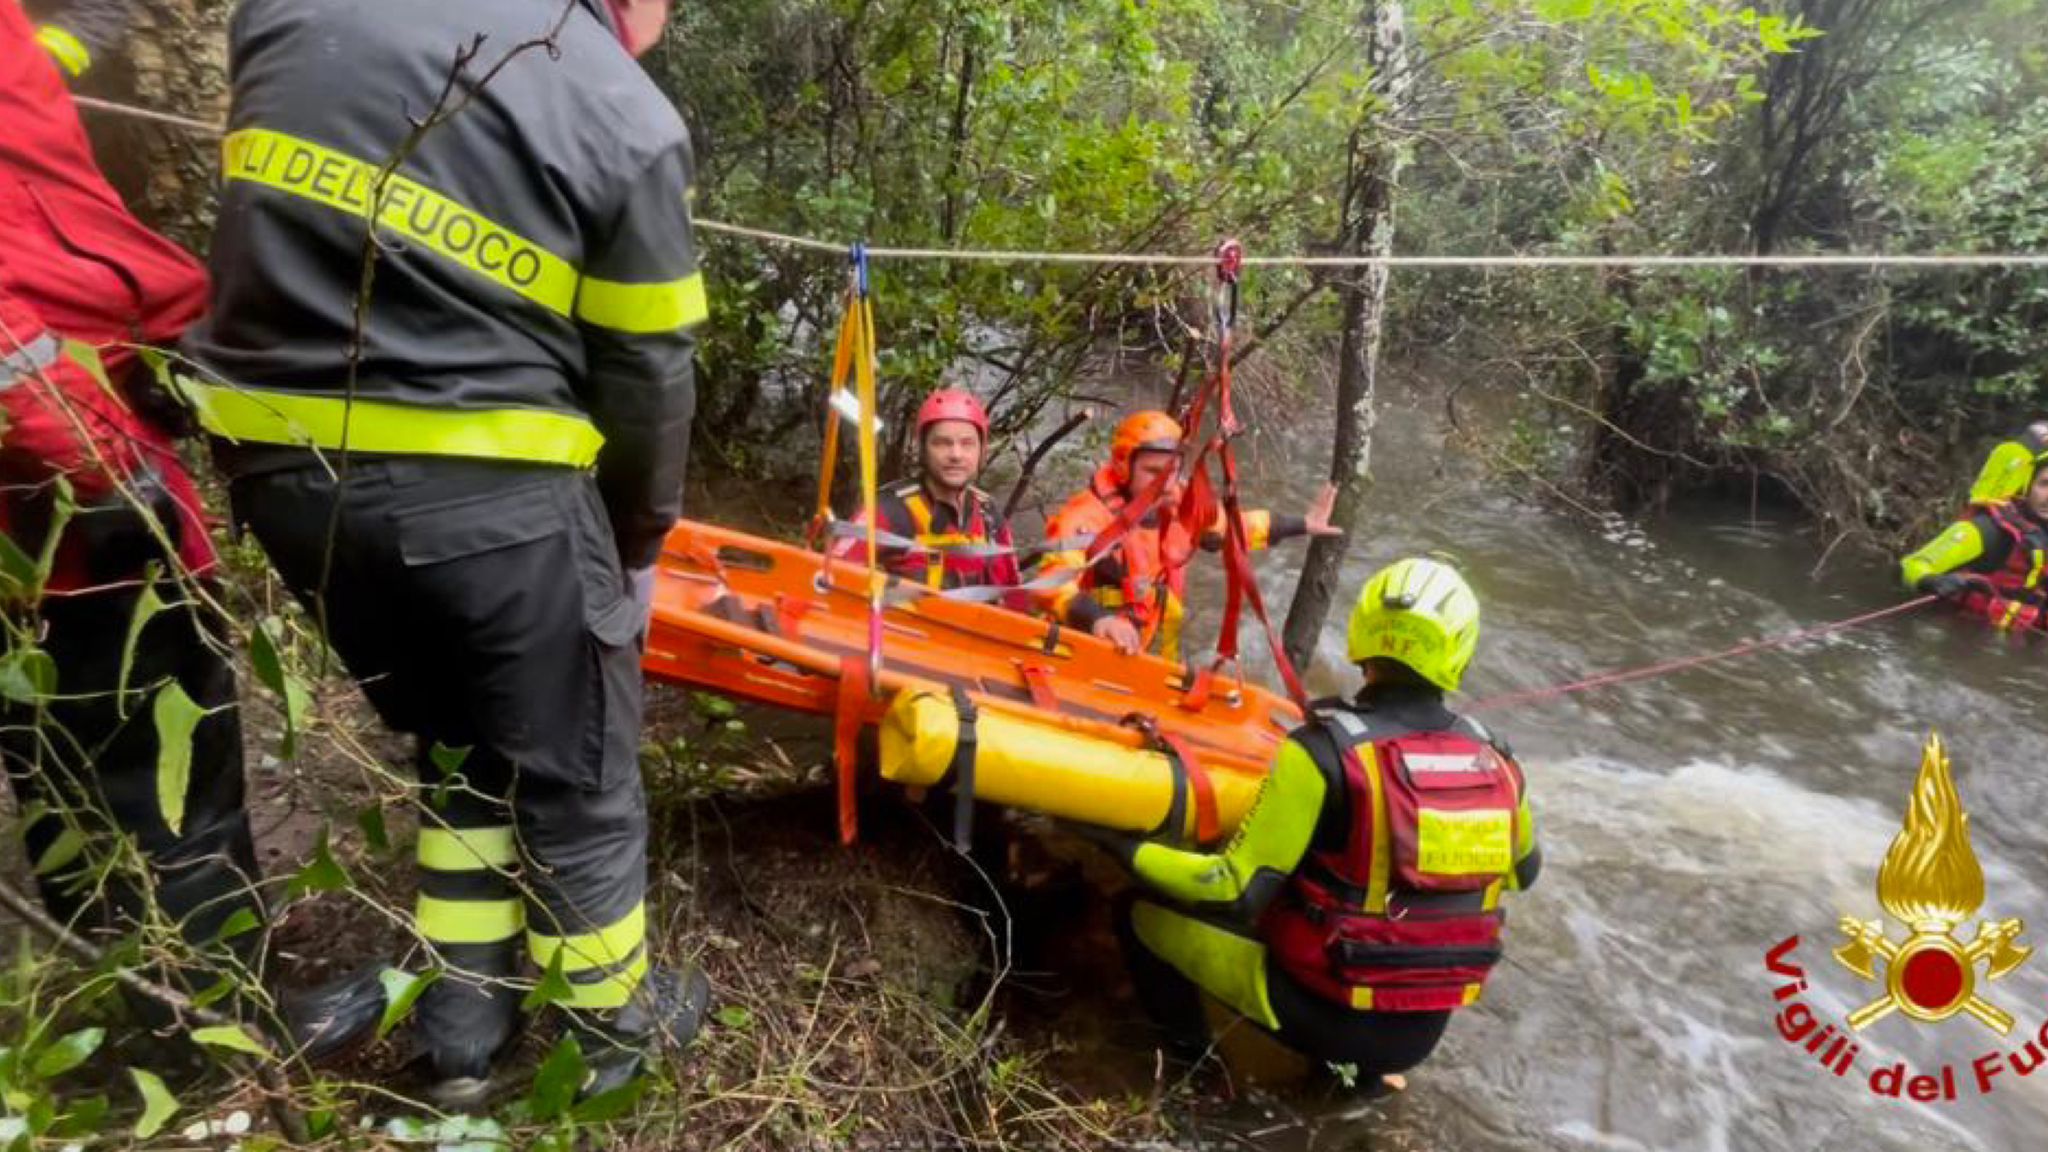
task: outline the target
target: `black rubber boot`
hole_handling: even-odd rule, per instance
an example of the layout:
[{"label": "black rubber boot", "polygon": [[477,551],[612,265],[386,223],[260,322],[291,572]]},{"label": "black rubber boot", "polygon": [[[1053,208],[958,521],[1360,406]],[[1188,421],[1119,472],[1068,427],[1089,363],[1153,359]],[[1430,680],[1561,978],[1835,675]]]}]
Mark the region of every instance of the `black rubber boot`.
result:
[{"label": "black rubber boot", "polygon": [[[416,1056],[426,1064],[426,1098],[439,1107],[459,1111],[479,1106],[491,1093],[491,1062],[513,1037],[518,1019],[518,992],[501,982],[448,972],[422,993],[409,1022]],[[292,1042],[309,1062],[320,1063],[346,1053],[372,1038],[388,1001],[381,975],[384,965],[376,963],[321,986],[284,995],[283,1012]]]},{"label": "black rubber boot", "polygon": [[518,952],[496,946],[443,946],[452,968],[422,994],[412,1017],[413,1034],[429,1078],[426,1094],[431,1103],[452,1111],[466,1111],[481,1105],[491,1092],[491,1063],[513,1038],[519,1022],[520,993],[508,979],[518,970]]},{"label": "black rubber boot", "polygon": [[578,1099],[591,1099],[623,1087],[648,1071],[656,1055],[664,1049],[671,1054],[680,1053],[697,1037],[710,1008],[710,985],[702,971],[693,966],[680,971],[658,966],[649,971],[626,1006],[610,1012],[569,1012],[569,1029],[577,1036],[589,1072]]},{"label": "black rubber boot", "polygon": [[360,1045],[372,1036],[388,1000],[380,975],[384,966],[380,963],[363,967],[324,984],[283,993],[280,1006],[292,1046],[309,1062],[317,1064],[334,1058]]}]

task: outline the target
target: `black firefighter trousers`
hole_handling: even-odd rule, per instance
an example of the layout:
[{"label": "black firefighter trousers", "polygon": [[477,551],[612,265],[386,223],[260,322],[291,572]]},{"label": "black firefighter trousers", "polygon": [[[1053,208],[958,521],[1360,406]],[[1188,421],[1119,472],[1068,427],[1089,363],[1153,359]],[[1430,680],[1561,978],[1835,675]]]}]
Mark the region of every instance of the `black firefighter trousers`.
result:
[{"label": "black firefighter trousers", "polygon": [[387,724],[418,738],[420,887],[414,928],[448,971],[419,1001],[414,1021],[439,1074],[480,1075],[514,1029],[520,995],[506,980],[519,972],[521,945],[543,972],[557,964],[571,987],[564,1008],[601,1012],[623,1006],[645,973],[646,806],[637,759],[643,699],[638,647],[644,622],[631,597],[593,475],[568,468],[450,458],[357,456],[343,490],[321,464],[243,475],[231,485],[234,516],[256,536],[296,597],[326,623],[327,638]]},{"label": "black firefighter trousers", "polygon": [[[23,840],[44,904],[53,917],[88,937],[132,932],[160,912],[204,955],[199,967],[156,972],[196,992],[219,979],[214,963],[231,959],[214,947],[239,910],[249,912],[230,934],[235,963],[254,965],[262,911],[257,867],[244,799],[243,755],[236,683],[226,641],[179,583],[164,578],[154,590],[164,607],[149,617],[130,645],[129,633],[142,592],[141,583],[45,599],[38,609],[41,647],[57,665],[56,693],[39,707],[12,702],[0,710],[0,754],[24,817]],[[189,768],[183,790],[162,787],[153,694],[174,682],[205,714],[191,732]],[[147,882],[109,853],[124,837],[134,845],[148,873]],[[146,1017],[158,1015],[154,1005],[135,1002]]]}]

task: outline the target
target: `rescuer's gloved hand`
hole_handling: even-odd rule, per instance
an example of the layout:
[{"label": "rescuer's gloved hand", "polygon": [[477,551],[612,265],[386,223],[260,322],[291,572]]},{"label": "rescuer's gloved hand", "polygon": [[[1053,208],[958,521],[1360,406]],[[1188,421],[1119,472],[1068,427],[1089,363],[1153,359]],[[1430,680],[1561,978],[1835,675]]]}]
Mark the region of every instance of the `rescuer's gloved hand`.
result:
[{"label": "rescuer's gloved hand", "polygon": [[1119,614],[1101,616],[1090,628],[1091,634],[1112,644],[1121,655],[1137,655],[1143,648],[1142,634],[1129,620]]},{"label": "rescuer's gloved hand", "polygon": [[1972,589],[1978,583],[1961,573],[1950,572],[1935,574],[1923,578],[1915,585],[1918,591],[1940,597],[1946,600],[1956,600]]}]

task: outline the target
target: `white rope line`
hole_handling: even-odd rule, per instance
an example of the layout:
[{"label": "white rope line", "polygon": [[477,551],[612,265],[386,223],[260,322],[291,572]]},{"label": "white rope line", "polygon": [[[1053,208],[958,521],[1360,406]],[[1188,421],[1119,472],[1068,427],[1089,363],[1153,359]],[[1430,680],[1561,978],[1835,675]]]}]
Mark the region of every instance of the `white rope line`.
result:
[{"label": "white rope line", "polygon": [[[1469,269],[1717,269],[1756,268],[1788,269],[1987,268],[2048,268],[2048,253],[1834,253],[1799,254],[1583,255],[1525,254],[1346,256],[1245,256],[1244,266],[1308,268]],[[1018,264],[1055,264],[1214,268],[1215,255],[1077,252],[868,246],[865,254],[876,260],[924,260]],[[851,251],[851,242],[839,242],[699,218],[692,221],[696,229],[793,249],[845,256]],[[84,96],[75,96],[74,102],[85,109],[222,135],[225,125]]]},{"label": "white rope line", "polygon": [[73,95],[73,102],[82,108],[185,128],[218,136],[225,133],[225,125],[118,103],[88,96]]},{"label": "white rope line", "polygon": [[[1821,254],[1587,255],[1505,254],[1493,255],[1330,256],[1244,256],[1244,266],[1316,268],[1607,268],[1630,267],[1668,268],[1957,267],[2048,267],[2048,254],[1949,254],[1825,253]],[[1084,264],[1215,267],[1214,254],[1188,255],[894,247],[870,246],[864,250],[871,259],[938,260],[1052,264]],[[850,244],[697,218],[695,228],[802,250],[848,255]]]}]

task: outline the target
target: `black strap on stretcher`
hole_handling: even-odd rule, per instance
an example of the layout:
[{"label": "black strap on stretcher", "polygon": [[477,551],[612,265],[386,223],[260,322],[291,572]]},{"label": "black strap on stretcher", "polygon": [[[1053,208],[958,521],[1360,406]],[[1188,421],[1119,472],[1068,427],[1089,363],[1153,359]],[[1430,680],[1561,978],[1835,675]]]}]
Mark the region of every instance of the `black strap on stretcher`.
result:
[{"label": "black strap on stretcher", "polygon": [[953,836],[956,850],[964,854],[971,849],[975,794],[975,763],[976,759],[978,708],[962,687],[955,685],[951,687],[951,697],[960,724],[955,751],[947,772],[953,779],[955,799]]}]

